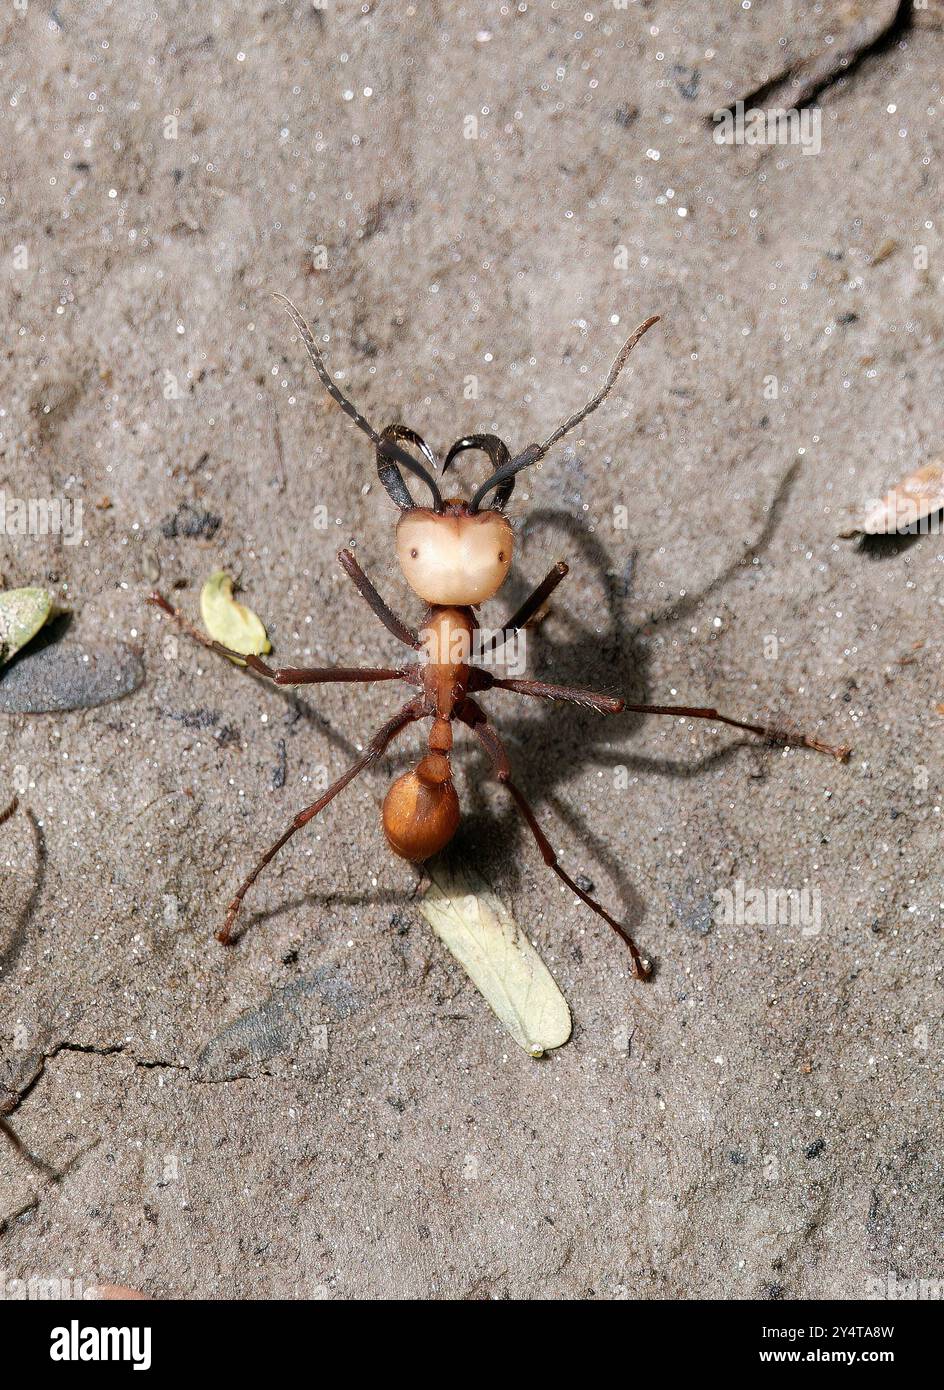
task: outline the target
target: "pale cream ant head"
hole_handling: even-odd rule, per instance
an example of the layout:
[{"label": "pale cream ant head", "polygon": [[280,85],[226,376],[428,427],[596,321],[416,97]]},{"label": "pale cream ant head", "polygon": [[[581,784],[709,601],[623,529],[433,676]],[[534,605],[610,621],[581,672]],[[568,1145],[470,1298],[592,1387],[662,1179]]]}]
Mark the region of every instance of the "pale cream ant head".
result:
[{"label": "pale cream ant head", "polygon": [[[518,473],[539,463],[553,446],[579,425],[606,398],[635,345],[659,317],[648,317],[626,340],[613,363],[602,386],[583,408],[570,415],[541,443],[531,443],[512,457],[505,443],[493,434],[469,434],[454,442],[442,464],[440,480],[458,455],[470,449],[486,453],[495,471],[474,491],[468,503],[458,497],[444,501],[435,477],[436,461],[431,449],[415,431],[403,424],[389,425],[379,434],[330,377],[317,344],[303,317],[284,295],[277,294],[296,326],[313,365],[328,393],[377,447],[377,474],[386,492],[402,513],[397,530],[397,557],[411,589],[429,604],[443,607],[476,605],[494,596],[506,579],[512,558],[512,530],[502,510],[511,496]],[[403,467],[427,487],[433,499],[433,509],[417,507],[401,473]],[[403,443],[418,451],[424,461],[403,449]],[[483,508],[484,500],[494,492],[493,506]]]},{"label": "pale cream ant head", "polygon": [[430,604],[444,606],[470,606],[479,604],[493,597],[502,586],[512,563],[513,533],[507,518],[496,510],[471,511],[461,499],[448,499],[443,513],[415,507],[403,513],[398,524],[396,544],[398,561],[410,586],[419,597]]}]

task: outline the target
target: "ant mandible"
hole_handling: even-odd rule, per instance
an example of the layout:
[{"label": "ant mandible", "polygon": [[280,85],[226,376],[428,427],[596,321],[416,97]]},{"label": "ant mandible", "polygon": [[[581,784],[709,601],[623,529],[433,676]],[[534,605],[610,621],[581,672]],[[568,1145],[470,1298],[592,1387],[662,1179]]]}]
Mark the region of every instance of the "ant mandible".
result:
[{"label": "ant mandible", "polygon": [[[421,628],[415,631],[391,611],[347,548],[338,553],[341,565],[376,616],[395,637],[418,653],[418,661],[396,668],[273,668],[257,656],[241,656],[201,633],[158,593],[149,599],[206,647],[245,663],[251,670],[280,686],[402,680],[419,691],[376,732],[357,761],[314,802],[297,814],[288,829],[265,851],[232,899],[217,940],[229,944],[245,894],[280,849],[383,753],[406,727],[425,718],[432,721],[424,757],[390,786],[383,803],[383,827],[390,846],[401,857],[420,864],[444,848],[459,826],[460,809],[450,762],[455,720],[466,726],[479,741],[537,843],[546,865],[621,937],[631,952],[633,976],[645,980],[651,972],[626,928],[564,872],[528,801],[512,778],[509,757],[498,733],[475,696],[492,689],[580,705],[607,716],[626,712],[682,716],[720,722],[775,743],[807,747],[844,760],[850,751],[783,728],[745,723],[710,708],[626,703],[623,699],[570,686],[498,676],[471,663],[473,634],[479,626],[473,609],[498,594],[509,572],[513,551],[513,530],[504,512],[519,472],[537,463],[605,400],[633,348],[660,316],[648,317],[623,344],[600,390],[540,444],[531,444],[513,456],[501,438],[491,434],[466,435],[451,446],[439,471],[442,477],[461,452],[477,449],[487,456],[494,470],[469,498],[443,497],[431,470],[437,467],[433,452],[417,432],[399,423],[378,433],[332,381],[308,325],[290,300],[279,294],[328,393],[376,446],[379,479],[401,513],[396,532],[396,556],[411,590],[429,606]],[[485,654],[525,627],[539,612],[569,570],[560,560],[496,635],[486,639]],[[418,507],[406,486],[401,468],[420,479],[431,494],[432,506]],[[405,443],[418,450],[430,468],[401,446]]]}]

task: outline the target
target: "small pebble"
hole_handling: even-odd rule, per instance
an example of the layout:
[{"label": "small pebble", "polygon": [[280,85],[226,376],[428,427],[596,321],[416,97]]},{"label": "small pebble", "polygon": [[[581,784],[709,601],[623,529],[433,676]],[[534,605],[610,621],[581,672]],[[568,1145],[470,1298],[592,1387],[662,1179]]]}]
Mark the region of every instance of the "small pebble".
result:
[{"label": "small pebble", "polygon": [[151,584],[156,584],[160,578],[161,570],[159,559],[153,550],[145,550],[142,555],[141,568],[142,575],[147,582]]},{"label": "small pebble", "polygon": [[106,643],[87,649],[73,644],[57,643],[32,652],[27,651],[7,667],[0,678],[0,712],[36,714],[95,707],[124,697],[139,688],[144,679],[144,667],[140,657],[129,647],[121,643]]},{"label": "small pebble", "polygon": [[189,503],[183,503],[161,523],[161,531],[165,538],[174,539],[178,537],[195,538],[213,538],[221,524],[221,518],[207,511],[202,511]]}]

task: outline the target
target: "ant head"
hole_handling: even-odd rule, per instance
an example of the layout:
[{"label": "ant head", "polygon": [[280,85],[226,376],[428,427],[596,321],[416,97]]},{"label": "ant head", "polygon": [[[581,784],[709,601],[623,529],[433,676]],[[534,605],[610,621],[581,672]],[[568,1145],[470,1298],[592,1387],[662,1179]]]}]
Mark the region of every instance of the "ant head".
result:
[{"label": "ant head", "polygon": [[508,519],[498,510],[473,511],[463,499],[455,498],[446,500],[441,511],[415,507],[403,512],[398,524],[396,540],[397,558],[409,585],[420,598],[430,604],[444,606],[468,606],[480,604],[494,596],[503,584],[511,564],[513,548],[513,533]]},{"label": "ant head", "polygon": [[[571,415],[541,443],[532,443],[513,456],[500,438],[490,434],[471,434],[459,439],[448,452],[440,471],[441,478],[461,452],[472,449],[487,454],[493,470],[467,502],[460,498],[444,501],[435,477],[436,458],[420,435],[403,424],[390,425],[379,434],[330,377],[309,326],[285,295],[277,294],[296,326],[310,358],[327,392],[376,446],[378,477],[402,515],[397,530],[397,557],[410,587],[428,603],[444,606],[472,606],[493,597],[505,580],[512,558],[512,530],[503,510],[512,492],[518,472],[538,464],[552,447],[581,423],[606,398],[634,346],[658,319],[656,315],[644,321],[622,346],[602,386],[583,408]],[[431,493],[432,507],[418,507],[405,483],[402,469],[421,481]],[[423,461],[403,447],[405,443],[420,453]],[[487,497],[494,492],[490,507],[482,508]]]}]

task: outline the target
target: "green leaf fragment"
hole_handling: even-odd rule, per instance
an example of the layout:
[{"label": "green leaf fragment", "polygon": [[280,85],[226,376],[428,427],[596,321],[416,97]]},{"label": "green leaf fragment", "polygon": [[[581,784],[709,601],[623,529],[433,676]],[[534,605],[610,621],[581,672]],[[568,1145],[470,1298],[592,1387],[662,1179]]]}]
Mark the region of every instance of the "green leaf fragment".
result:
[{"label": "green leaf fragment", "polygon": [[453,954],[516,1042],[534,1058],[567,1042],[572,1028],[569,1008],[549,970],[503,904],[475,871],[450,865],[442,855],[426,866],[432,880],[419,907],[438,937]]},{"label": "green leaf fragment", "polygon": [[265,628],[258,616],[249,608],[235,600],[232,595],[233,581],[224,571],[216,571],[202,587],[200,602],[203,623],[210,636],[233,651],[246,655],[265,655],[271,651]]},{"label": "green leaf fragment", "polygon": [[46,590],[39,588],[24,588],[0,592],[0,667],[35,636],[51,616],[53,604],[52,597]]}]

